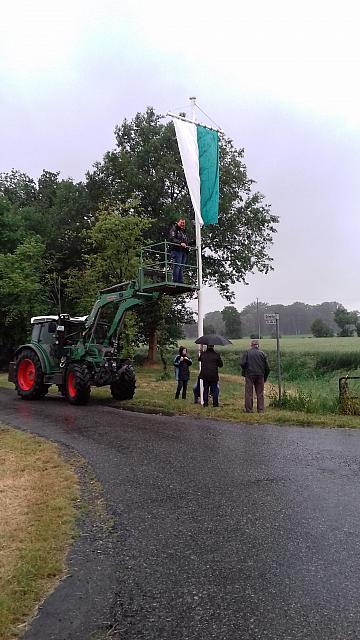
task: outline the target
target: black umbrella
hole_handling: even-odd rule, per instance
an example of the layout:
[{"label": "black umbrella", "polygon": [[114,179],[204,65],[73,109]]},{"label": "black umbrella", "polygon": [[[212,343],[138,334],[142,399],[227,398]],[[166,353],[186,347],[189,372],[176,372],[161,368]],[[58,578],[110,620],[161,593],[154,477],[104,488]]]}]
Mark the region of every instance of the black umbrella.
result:
[{"label": "black umbrella", "polygon": [[195,341],[196,344],[207,345],[220,345],[224,346],[230,344],[232,344],[230,340],[227,339],[227,338],[217,334],[208,334],[200,337],[196,340]]}]

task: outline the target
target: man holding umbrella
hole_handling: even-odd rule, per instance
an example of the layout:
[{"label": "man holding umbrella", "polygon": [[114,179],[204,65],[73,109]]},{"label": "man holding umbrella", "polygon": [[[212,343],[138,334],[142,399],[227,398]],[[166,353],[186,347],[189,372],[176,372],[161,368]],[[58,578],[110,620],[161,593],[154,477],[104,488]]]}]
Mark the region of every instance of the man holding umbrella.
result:
[{"label": "man holding umbrella", "polygon": [[207,345],[207,350],[199,352],[199,360],[201,364],[201,368],[199,378],[203,380],[204,388],[203,394],[204,406],[208,406],[209,390],[213,399],[213,406],[218,408],[219,404],[218,400],[219,392],[218,386],[219,376],[218,369],[222,367],[223,363],[221,357],[214,349],[214,344],[221,344],[223,345],[231,343],[227,339],[216,335],[211,334],[198,338],[195,342],[202,345]]}]

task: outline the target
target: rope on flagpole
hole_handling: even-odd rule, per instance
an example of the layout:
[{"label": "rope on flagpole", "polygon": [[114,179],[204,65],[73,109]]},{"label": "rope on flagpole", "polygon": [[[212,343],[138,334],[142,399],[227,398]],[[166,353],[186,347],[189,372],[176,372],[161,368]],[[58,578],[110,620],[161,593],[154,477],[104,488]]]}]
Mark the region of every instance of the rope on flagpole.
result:
[{"label": "rope on flagpole", "polygon": [[205,128],[210,128],[210,129],[218,131],[220,133],[224,133],[220,126],[200,107],[196,102],[195,105],[199,110],[206,117],[215,125],[216,129],[214,129],[211,127],[207,127],[204,125],[201,126],[205,126]]}]

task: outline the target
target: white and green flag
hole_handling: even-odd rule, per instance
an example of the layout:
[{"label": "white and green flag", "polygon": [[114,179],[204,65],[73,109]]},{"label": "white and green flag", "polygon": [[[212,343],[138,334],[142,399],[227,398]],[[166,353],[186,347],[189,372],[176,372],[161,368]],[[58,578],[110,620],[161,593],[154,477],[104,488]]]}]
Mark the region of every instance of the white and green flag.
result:
[{"label": "white and green flag", "polygon": [[175,129],[182,162],[190,194],[196,217],[201,225],[216,224],[218,220],[219,196],[219,163],[218,132],[194,123],[174,118]]}]

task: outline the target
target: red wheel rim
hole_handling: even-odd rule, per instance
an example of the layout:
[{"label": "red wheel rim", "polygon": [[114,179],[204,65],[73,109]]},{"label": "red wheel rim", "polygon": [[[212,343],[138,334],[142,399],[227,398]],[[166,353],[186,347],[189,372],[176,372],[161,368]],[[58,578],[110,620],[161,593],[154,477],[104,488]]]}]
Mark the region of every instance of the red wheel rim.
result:
[{"label": "red wheel rim", "polygon": [[72,372],[71,371],[68,373],[67,380],[67,388],[68,394],[71,398],[75,397],[76,393],[76,390],[74,382],[74,376]]},{"label": "red wheel rim", "polygon": [[18,367],[17,374],[17,381],[19,388],[23,391],[29,391],[32,387],[34,383],[35,377],[35,366],[32,360],[26,358],[21,361]]}]

